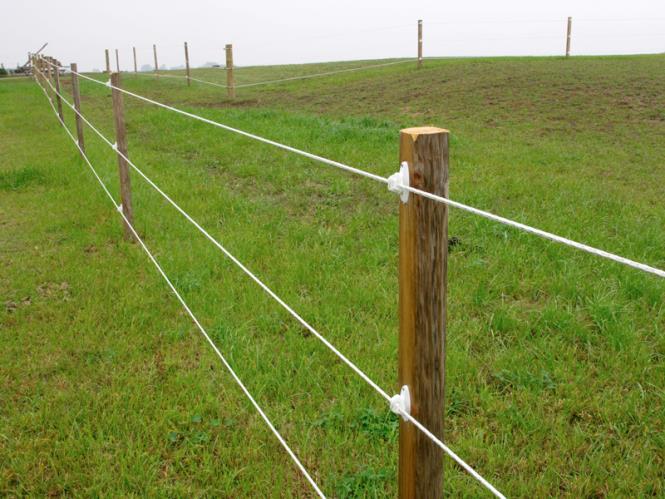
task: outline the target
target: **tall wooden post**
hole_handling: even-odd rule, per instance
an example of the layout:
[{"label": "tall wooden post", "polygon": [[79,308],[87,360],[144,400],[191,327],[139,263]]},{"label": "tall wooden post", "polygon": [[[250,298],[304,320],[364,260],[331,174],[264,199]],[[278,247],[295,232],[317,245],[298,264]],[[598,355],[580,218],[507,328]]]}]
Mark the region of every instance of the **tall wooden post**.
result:
[{"label": "tall wooden post", "polygon": [[418,20],[418,58],[417,67],[420,68],[422,67],[423,59],[423,49],[422,45],[423,39],[423,27],[422,20]]},{"label": "tall wooden post", "polygon": [[157,53],[156,44],[153,44],[154,65],[154,71],[157,72],[158,72],[158,62]]},{"label": "tall wooden post", "polygon": [[133,47],[133,55],[134,71],[135,75],[138,71],[137,70],[137,62],[136,51],[136,47]]},{"label": "tall wooden post", "polygon": [[571,41],[572,21],[572,17],[568,17],[567,22],[567,27],[566,48],[566,57],[570,56]]},{"label": "tall wooden post", "polygon": [[61,120],[64,124],[64,117],[63,113],[62,100],[60,94],[60,74],[59,67],[54,68],[55,90],[55,94],[57,106],[58,114]]},{"label": "tall wooden post", "polygon": [[82,155],[85,151],[85,148],[83,130],[83,123],[79,114],[80,112],[80,93],[78,77],[78,69],[76,63],[71,63],[70,67],[71,71],[71,83],[74,106],[75,110],[75,118],[77,134],[77,139]]},{"label": "tall wooden post", "polygon": [[[127,162],[123,156],[127,157],[127,145],[122,92],[117,89],[120,88],[120,74],[116,72],[111,75],[111,85],[116,88],[112,88],[113,109],[116,135],[117,156],[120,182],[121,201],[122,210],[128,222],[133,225],[133,212],[131,196],[131,188],[129,170]],[[125,239],[136,242],[134,237],[126,221],[123,221]]]},{"label": "tall wooden post", "polygon": [[120,73],[119,60],[119,53],[118,49],[115,49],[116,68],[116,70],[119,74]]},{"label": "tall wooden post", "polygon": [[192,85],[191,84],[191,81],[189,57],[188,46],[187,42],[184,42],[185,59],[186,65],[186,73],[188,86]]},{"label": "tall wooden post", "polygon": [[235,98],[235,87],[233,71],[233,51],[232,44],[227,44],[225,48],[226,54],[226,64],[227,82],[228,98]]},{"label": "tall wooden post", "polygon": [[[399,386],[408,385],[411,398],[411,414],[439,438],[443,440],[446,311],[447,255],[447,206],[410,193],[407,203],[400,203],[399,286],[400,333],[399,340]],[[441,498],[443,489],[443,451],[410,423],[401,420],[399,439],[399,498]],[[400,162],[408,162],[410,186],[442,196],[448,197],[448,130],[431,127],[403,129],[400,133]]]},{"label": "tall wooden post", "polygon": [[111,74],[110,67],[109,50],[107,49],[105,49],[105,58],[106,68],[106,72],[109,76]]}]

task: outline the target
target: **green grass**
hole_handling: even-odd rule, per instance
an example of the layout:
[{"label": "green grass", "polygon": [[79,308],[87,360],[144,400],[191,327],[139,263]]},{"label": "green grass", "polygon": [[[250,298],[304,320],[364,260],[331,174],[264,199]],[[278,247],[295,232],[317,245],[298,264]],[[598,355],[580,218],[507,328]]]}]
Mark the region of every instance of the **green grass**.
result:
[{"label": "green grass", "polygon": [[[209,348],[140,249],[123,241],[119,218],[53,115],[40,89],[28,81],[0,82],[0,304],[0,494],[11,496],[310,496],[309,487]],[[626,57],[465,59],[428,61],[420,72],[410,64],[242,90],[229,102],[223,90],[176,80],[126,76],[125,87],[249,131],[386,176],[397,170],[399,128],[430,123],[452,130],[450,197],[663,268],[665,264],[665,96],[663,55]],[[665,490],[665,283],[657,278],[452,210],[449,234],[459,240],[450,253],[445,441],[509,497],[664,496]],[[397,198],[382,186],[125,97],[130,155],[145,172],[280,295],[383,387],[397,391]],[[343,497],[396,495],[396,421],[380,398],[253,284],[135,174],[132,179],[137,228],[216,342],[327,494]],[[83,110],[110,138],[114,134],[107,88],[82,81]],[[337,62],[331,66],[238,68],[236,80],[248,82],[360,65]],[[86,144],[92,161],[114,194],[118,192],[116,164],[112,152],[86,129]],[[449,496],[483,497],[481,486],[446,460],[446,491]],[[225,80],[220,70],[196,70],[195,76]]]}]

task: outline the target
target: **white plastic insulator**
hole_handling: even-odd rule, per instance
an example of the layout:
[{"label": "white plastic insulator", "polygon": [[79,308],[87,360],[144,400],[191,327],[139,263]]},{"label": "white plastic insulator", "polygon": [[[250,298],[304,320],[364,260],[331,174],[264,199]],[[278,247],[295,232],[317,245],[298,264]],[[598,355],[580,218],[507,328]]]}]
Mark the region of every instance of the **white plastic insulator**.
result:
[{"label": "white plastic insulator", "polygon": [[392,412],[402,417],[403,420],[407,421],[408,419],[404,414],[410,414],[411,405],[410,402],[410,392],[408,386],[404,385],[401,389],[400,394],[395,395],[391,398],[390,403],[390,408]]},{"label": "white plastic insulator", "polygon": [[112,83],[110,79],[104,84],[108,87],[111,88],[112,88]]},{"label": "white plastic insulator", "polygon": [[117,210],[121,213],[123,213],[123,207],[122,203],[121,203],[117,205]]},{"label": "white plastic insulator", "polygon": [[118,148],[117,143],[113,143],[115,144],[112,144],[112,149],[117,152],[118,150]]},{"label": "white plastic insulator", "polygon": [[409,170],[408,163],[405,161],[401,163],[399,172],[395,173],[388,178],[388,189],[392,192],[400,194],[401,203],[407,203],[409,198],[409,191],[403,188],[405,187],[409,187]]}]

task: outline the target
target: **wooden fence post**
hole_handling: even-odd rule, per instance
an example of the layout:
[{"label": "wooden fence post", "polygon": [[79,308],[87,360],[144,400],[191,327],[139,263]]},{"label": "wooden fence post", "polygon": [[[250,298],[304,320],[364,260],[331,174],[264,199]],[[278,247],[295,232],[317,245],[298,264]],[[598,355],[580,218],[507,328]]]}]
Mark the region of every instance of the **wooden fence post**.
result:
[{"label": "wooden fence post", "polygon": [[227,82],[228,98],[235,98],[235,87],[233,71],[233,49],[232,44],[227,44],[225,48],[226,54],[226,64]]},{"label": "wooden fence post", "polygon": [[158,72],[158,62],[157,53],[156,44],[153,44],[154,65],[154,71],[157,72]]},{"label": "wooden fence post", "polygon": [[572,17],[568,17],[567,22],[567,27],[566,48],[566,57],[570,56],[571,41],[572,21]]},{"label": "wooden fence post", "polygon": [[417,67],[420,68],[422,67],[423,59],[423,49],[422,45],[423,39],[423,27],[422,20],[418,20],[418,58]]},{"label": "wooden fence post", "polygon": [[186,73],[188,86],[192,85],[191,84],[191,81],[189,57],[188,46],[187,42],[184,42],[185,59],[186,65]]},{"label": "wooden fence post", "polygon": [[135,75],[138,71],[137,70],[137,62],[136,51],[136,47],[133,47],[133,55],[134,71]]},{"label": "wooden fence post", "polygon": [[109,76],[111,74],[110,67],[109,50],[107,49],[105,49],[105,58],[106,68],[106,72]]},{"label": "wooden fence post", "polygon": [[[127,145],[122,92],[112,87],[113,108],[116,136],[117,156],[118,162],[122,208],[123,213],[129,223],[133,226],[133,214],[129,168],[127,162],[123,156],[127,157]],[[123,220],[125,239],[135,242],[135,238],[126,221]],[[120,88],[120,74],[116,72],[111,75],[111,86]]]},{"label": "wooden fence post", "polygon": [[118,49],[115,49],[116,68],[116,70],[119,74],[120,73],[119,60],[119,53]]},{"label": "wooden fence post", "polygon": [[73,100],[75,111],[75,118],[78,144],[81,150],[81,154],[85,153],[85,148],[83,130],[83,123],[81,118],[78,113],[80,113],[80,93],[78,77],[78,69],[76,63],[71,63],[70,67],[71,71],[71,81]]},{"label": "wooden fence post", "polygon": [[[400,333],[399,340],[399,386],[408,385],[411,399],[411,414],[436,436],[443,441],[446,310],[447,256],[447,206],[410,193],[407,203],[400,203],[399,292]],[[441,498],[443,489],[443,451],[411,423],[400,420],[399,447],[399,498]],[[448,197],[448,130],[431,127],[403,129],[400,133],[400,162],[408,162],[410,183],[413,187],[442,196]]]},{"label": "wooden fence post", "polygon": [[63,113],[62,100],[60,94],[60,72],[59,67],[54,68],[55,90],[55,94],[57,106],[58,114],[61,120],[64,124],[64,117]]}]

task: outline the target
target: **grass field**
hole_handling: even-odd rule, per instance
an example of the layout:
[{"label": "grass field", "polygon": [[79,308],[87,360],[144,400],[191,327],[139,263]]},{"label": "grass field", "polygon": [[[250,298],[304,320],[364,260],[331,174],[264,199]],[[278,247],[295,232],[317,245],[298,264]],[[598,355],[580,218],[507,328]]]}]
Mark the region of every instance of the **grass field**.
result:
[{"label": "grass field", "polygon": [[[2,496],[308,497],[312,491],[219,362],[140,249],[123,241],[120,219],[57,122],[41,90],[32,81],[0,81],[0,492]],[[430,124],[451,129],[451,198],[665,269],[665,56],[660,56],[430,60],[418,71],[414,63],[238,90],[238,98],[230,102],[222,89],[172,79],[126,76],[124,87],[225,123],[385,176],[397,170],[399,128]],[[509,497],[640,497],[665,495],[665,281],[456,211],[450,211],[450,236],[458,239],[450,252],[445,442]],[[130,155],[143,170],[252,270],[384,388],[397,391],[397,197],[375,183],[125,97]],[[381,399],[312,336],[293,321],[136,175],[132,176],[136,226],[230,362],[326,493],[338,497],[388,497],[396,495],[397,422]],[[82,110],[111,138],[113,134],[110,93],[105,87],[82,81]],[[238,84],[363,65],[356,63],[238,69]],[[88,154],[114,195],[119,191],[114,153],[86,129]],[[485,491],[446,458],[446,490],[449,497],[485,497]],[[222,70],[196,70],[193,76],[224,82]],[[73,130],[72,113],[64,118]]]}]

